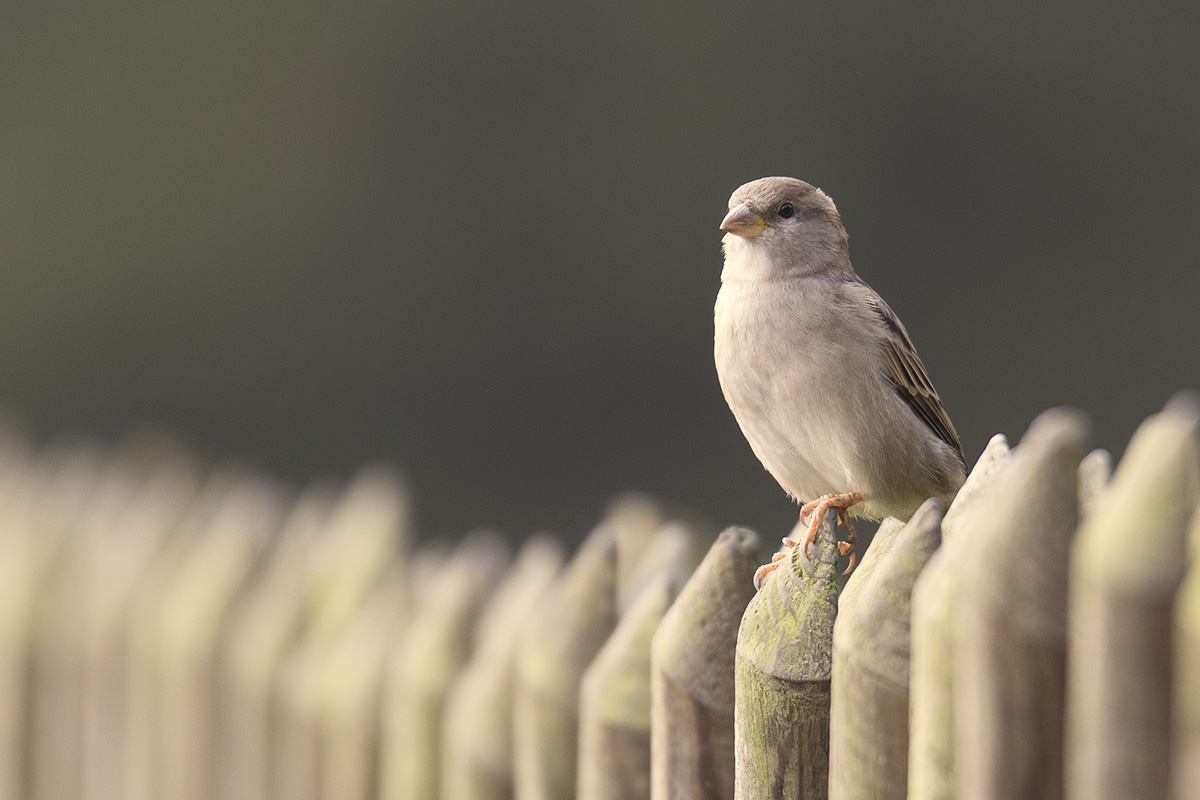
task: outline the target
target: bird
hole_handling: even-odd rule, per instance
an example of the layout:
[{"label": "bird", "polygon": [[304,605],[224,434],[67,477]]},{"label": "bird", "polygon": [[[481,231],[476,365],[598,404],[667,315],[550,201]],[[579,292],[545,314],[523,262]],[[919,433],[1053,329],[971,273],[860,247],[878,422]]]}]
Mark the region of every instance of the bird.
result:
[{"label": "bird", "polygon": [[[721,225],[724,262],[714,310],[714,358],[721,390],[754,454],[790,497],[802,503],[800,522],[810,519],[805,548],[815,540],[821,520],[832,507],[847,533],[837,550],[851,556],[847,572],[854,568],[856,539],[850,515],[875,520],[890,516],[906,519],[930,496],[948,506],[966,477],[962,445],[904,325],[882,298],[857,275],[850,262],[847,234],[833,201],[818,187],[791,177],[767,177],[744,184],[732,193]],[[755,587],[797,543],[788,537],[784,549],[755,575]]]}]

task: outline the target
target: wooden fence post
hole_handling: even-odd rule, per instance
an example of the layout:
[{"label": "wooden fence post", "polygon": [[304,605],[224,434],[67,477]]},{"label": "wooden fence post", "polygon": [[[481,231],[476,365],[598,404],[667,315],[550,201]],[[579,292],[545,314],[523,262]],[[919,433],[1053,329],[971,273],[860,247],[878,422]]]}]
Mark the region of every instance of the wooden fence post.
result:
[{"label": "wooden fence post", "polygon": [[497,534],[484,530],[468,535],[438,574],[428,596],[417,599],[413,615],[396,642],[384,683],[380,749],[380,800],[437,800],[440,795],[442,724],[447,696],[453,681],[470,657],[479,612],[509,561],[508,547]]},{"label": "wooden fence post", "polygon": [[[216,797],[220,800],[266,800],[270,797],[271,741],[279,733],[273,692],[287,653],[300,637],[306,602],[305,567],[313,539],[321,529],[332,503],[332,492],[325,487],[314,486],[302,493],[294,504],[269,561],[234,612],[224,634],[218,680],[218,710],[224,726],[218,744]],[[110,794],[94,798],[100,800],[120,794]]]},{"label": "wooden fence post", "polygon": [[754,594],[753,577],[759,563],[759,538],[746,528],[730,528],[721,534],[665,616],[654,638],[652,650],[652,773],[651,796],[654,800],[728,800],[734,792],[734,683],[737,628],[748,603]]},{"label": "wooden fence post", "polygon": [[1067,573],[1070,545],[1079,520],[1079,473],[1090,436],[1090,424],[1081,413],[1065,410],[1046,411],[1034,421],[981,505],[986,509],[971,532],[969,554],[961,563],[955,684],[956,778],[959,800],[1060,800],[1063,795],[1062,751],[1065,692],[1067,605]]},{"label": "wooden fence post", "polygon": [[477,629],[477,643],[470,661],[449,692],[445,715],[442,760],[441,797],[445,800],[507,800],[513,793],[512,760],[514,666],[521,628],[537,606],[563,563],[562,550],[554,539],[542,534],[529,540],[522,547],[516,561],[483,611]]},{"label": "wooden fence post", "polygon": [[[28,465],[30,472],[16,477],[18,484],[8,488],[0,514],[0,578],[4,600],[0,605],[0,748],[0,797],[31,797],[38,786],[48,784],[44,772],[39,775],[38,760],[49,761],[49,767],[63,773],[73,768],[74,742],[55,742],[53,721],[39,718],[37,687],[40,678],[39,664],[46,657],[37,622],[45,617],[61,557],[68,550],[102,474],[101,454],[92,448],[75,445],[44,453]],[[40,735],[55,747],[60,760],[47,759],[37,752]],[[59,774],[51,789],[70,792],[73,774]],[[63,695],[74,694],[76,687],[59,684],[56,689]],[[67,730],[74,732],[79,726],[66,718]]]},{"label": "wooden fence post", "polygon": [[[838,582],[837,553],[833,532],[833,511],[823,520],[819,537],[809,549],[811,561],[802,543],[769,575],[745,611],[737,636],[735,686],[735,800],[761,800],[765,798],[826,798],[828,789],[830,676],[832,661],[832,631],[837,609]],[[803,543],[803,529],[794,532]]]},{"label": "wooden fence post", "polygon": [[1116,800],[1120,798],[1164,798],[1168,795],[1169,747],[1172,706],[1172,648],[1174,596],[1186,570],[1186,530],[1200,498],[1200,403],[1195,395],[1183,394],[1174,398],[1161,413],[1150,418],[1136,431],[1110,483],[1078,533],[1071,566],[1066,777],[1070,800]]},{"label": "wooden fence post", "polygon": [[879,529],[858,570],[851,575],[839,599],[839,610],[833,633],[833,662],[830,731],[830,800],[889,799],[903,800],[907,794],[909,715],[910,594],[920,572],[940,543],[942,510],[937,500],[930,499],[918,509],[906,525],[888,519]]},{"label": "wooden fence post", "polygon": [[[304,505],[316,501],[317,507],[295,509],[300,516],[316,515],[306,523],[298,518],[292,533],[307,540],[301,548],[298,605],[289,609],[287,600],[258,612],[263,614],[258,668],[269,691],[267,752],[269,797],[290,800],[319,799],[323,765],[329,754],[326,712],[331,693],[326,678],[336,644],[347,636],[363,609],[392,570],[404,566],[409,535],[407,491],[396,475],[383,467],[365,467],[324,507],[321,488]],[[288,634],[288,615],[295,614],[293,634]],[[406,568],[405,584],[413,571]],[[253,598],[251,605],[268,602]],[[275,553],[287,559],[295,554]],[[428,558],[417,562],[428,567]],[[247,635],[235,629],[231,635]]]},{"label": "wooden fence post", "polygon": [[[380,735],[380,704],[386,664],[393,642],[400,636],[408,617],[404,566],[395,562],[336,639],[323,661],[321,672],[322,693],[320,709],[319,800],[363,800],[377,793],[377,753]],[[487,586],[486,568],[478,578]]]},{"label": "wooden fence post", "polygon": [[942,520],[943,545],[930,559],[914,586],[912,600],[910,691],[911,723],[910,727],[908,780],[909,796],[912,800],[954,800],[954,676],[955,628],[953,622],[960,592],[959,579],[962,559],[967,556],[971,532],[983,505],[980,501],[1009,458],[1007,442],[1001,434],[992,438]]},{"label": "wooden fence post", "polygon": [[514,701],[514,797],[518,800],[571,800],[575,797],[579,715],[579,688],[583,674],[616,625],[617,564],[615,538],[611,529],[603,525],[592,532],[565,571],[546,594],[521,636]]},{"label": "wooden fence post", "polygon": [[578,800],[648,800],[650,793],[651,644],[654,634],[676,593],[675,580],[669,573],[663,573],[646,585],[620,620],[612,634],[586,671],[581,682],[578,777]]}]

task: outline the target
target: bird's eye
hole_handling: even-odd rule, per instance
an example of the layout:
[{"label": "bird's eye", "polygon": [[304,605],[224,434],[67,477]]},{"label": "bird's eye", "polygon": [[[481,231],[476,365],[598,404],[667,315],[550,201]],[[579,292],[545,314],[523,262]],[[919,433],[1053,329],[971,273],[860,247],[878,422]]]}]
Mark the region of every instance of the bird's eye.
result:
[{"label": "bird's eye", "polygon": [[795,211],[793,204],[789,203],[782,203],[778,210],[779,216],[786,219],[792,217]]}]

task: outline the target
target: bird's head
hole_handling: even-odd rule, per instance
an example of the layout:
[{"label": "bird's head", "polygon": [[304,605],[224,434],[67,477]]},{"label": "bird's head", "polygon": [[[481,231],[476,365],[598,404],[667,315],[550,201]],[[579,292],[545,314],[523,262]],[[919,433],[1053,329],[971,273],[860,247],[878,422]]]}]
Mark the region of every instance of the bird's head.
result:
[{"label": "bird's head", "polygon": [[729,211],[719,227],[727,234],[722,238],[728,271],[730,261],[747,262],[743,266],[760,278],[791,277],[851,270],[848,253],[848,238],[833,201],[818,188],[797,179],[784,177],[767,177],[742,185],[729,199]]}]

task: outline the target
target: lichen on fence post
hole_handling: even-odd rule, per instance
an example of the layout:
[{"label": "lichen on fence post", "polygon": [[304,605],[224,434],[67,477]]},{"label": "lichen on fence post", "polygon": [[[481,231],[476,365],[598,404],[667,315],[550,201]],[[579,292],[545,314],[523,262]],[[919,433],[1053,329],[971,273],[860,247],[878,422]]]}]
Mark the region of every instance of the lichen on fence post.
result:
[{"label": "lichen on fence post", "polygon": [[759,538],[746,528],[730,528],[721,533],[660,624],[652,646],[652,796],[653,800],[728,800],[734,792],[734,665],[738,625],[753,594],[753,575],[758,565]]},{"label": "lichen on fence post", "polygon": [[831,512],[822,523],[819,537],[805,552],[803,529],[794,532],[801,542],[779,564],[779,568],[769,575],[745,611],[737,637],[735,687],[735,799],[756,800],[763,798],[825,798],[828,793],[829,720],[832,631],[837,610],[838,570]]},{"label": "lichen on fence post", "polygon": [[961,563],[955,685],[956,779],[959,800],[1058,800],[1064,795],[1062,766],[1067,614],[1067,573],[1070,545],[1079,521],[1080,465],[1087,451],[1091,425],[1083,414],[1059,408],[1039,415],[1012,454],[1009,463],[981,504],[985,507],[971,533],[968,555]]},{"label": "lichen on fence post", "polygon": [[571,800],[575,797],[579,715],[578,710],[580,681],[587,667],[610,635],[616,623],[616,595],[617,575],[616,542],[612,529],[603,525],[592,532],[565,571],[541,600],[522,636],[516,669],[514,705],[514,797],[518,800]]},{"label": "lichen on fence post", "polygon": [[880,528],[859,569],[852,574],[842,594],[833,635],[833,664],[830,736],[830,799],[906,798],[909,724],[909,676],[911,593],[918,576],[941,541],[942,507],[932,498],[919,508],[906,525],[889,518]]},{"label": "lichen on fence post", "polygon": [[911,800],[951,800],[955,797],[954,780],[954,674],[955,630],[953,621],[960,590],[960,561],[967,555],[971,531],[981,510],[980,500],[1008,460],[1009,450],[1005,436],[995,435],[976,463],[942,521],[943,545],[930,559],[914,587],[912,599],[910,690],[910,727],[908,789]]},{"label": "lichen on fence post", "polygon": [[1186,530],[1200,498],[1200,401],[1195,395],[1181,394],[1137,430],[1096,508],[1079,529],[1071,566],[1066,773],[1068,797],[1072,800],[1100,800],[1167,796],[1172,702],[1172,636],[1174,632],[1174,597],[1186,570]]}]

